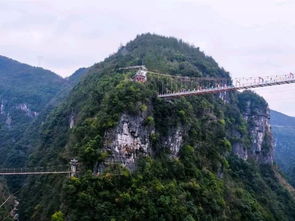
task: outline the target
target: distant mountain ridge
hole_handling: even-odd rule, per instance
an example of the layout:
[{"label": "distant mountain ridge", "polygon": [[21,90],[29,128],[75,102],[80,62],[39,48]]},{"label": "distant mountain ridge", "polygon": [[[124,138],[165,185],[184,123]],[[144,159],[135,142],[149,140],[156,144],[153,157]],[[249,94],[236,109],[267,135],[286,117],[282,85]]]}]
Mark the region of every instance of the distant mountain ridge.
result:
[{"label": "distant mountain ridge", "polygon": [[277,111],[271,110],[271,124],[273,125],[284,126],[295,127],[295,117],[292,117],[285,114],[281,113]]},{"label": "distant mountain ridge", "polygon": [[[48,102],[62,90],[66,82],[64,79],[53,72],[39,67],[33,67],[4,56],[0,56],[0,167],[22,167],[27,157],[27,149],[17,144],[31,123],[36,120]],[[5,194],[0,195],[0,201],[3,202],[9,193],[6,187],[6,182],[3,178],[0,183],[0,190],[6,190]],[[5,210],[1,207],[0,214],[0,220],[7,216],[8,211],[12,209],[10,206]],[[17,177],[18,182],[20,186],[20,181]]]},{"label": "distant mountain ridge", "polygon": [[[62,94],[67,94],[74,85],[78,82],[80,78],[87,70],[86,68],[80,69],[72,76],[66,79],[49,70],[44,69],[40,67],[35,67],[25,64],[4,56],[0,56],[0,165],[6,164],[6,166],[13,165],[13,167],[20,166],[24,163],[25,154],[25,150],[17,144],[17,143],[22,135],[32,122],[34,122],[46,107],[49,103],[54,104],[63,97]],[[58,99],[55,97],[61,97]]]},{"label": "distant mountain ridge", "polygon": [[[66,79],[49,70],[44,69],[40,67],[34,67],[0,55],[0,167],[10,167],[12,168],[23,167],[29,154],[34,145],[27,137],[35,135],[38,130],[36,128],[41,124],[42,120],[46,117],[46,113],[58,104],[80,80],[80,79],[88,70],[86,67],[78,70],[72,75]],[[22,177],[12,177],[7,180],[9,185],[10,191],[13,192],[22,185]],[[0,189],[2,196],[0,193],[0,201],[6,200],[3,198],[8,195],[8,191],[5,179],[0,181]],[[8,210],[12,210],[10,202],[8,208],[4,207],[0,208],[0,220],[7,216]],[[4,188],[7,191],[3,194]]]},{"label": "distant mountain ridge", "polygon": [[295,118],[276,111],[271,110],[271,122],[273,134],[275,141],[275,157],[276,161],[279,166],[288,177],[291,184],[295,187],[295,162],[294,164],[295,156]]},{"label": "distant mountain ridge", "polygon": [[5,98],[12,99],[16,102],[28,101],[37,112],[48,100],[62,89],[65,82],[63,78],[52,72],[38,67],[33,67],[29,65],[21,63],[6,57],[0,55],[0,95],[3,99]]}]

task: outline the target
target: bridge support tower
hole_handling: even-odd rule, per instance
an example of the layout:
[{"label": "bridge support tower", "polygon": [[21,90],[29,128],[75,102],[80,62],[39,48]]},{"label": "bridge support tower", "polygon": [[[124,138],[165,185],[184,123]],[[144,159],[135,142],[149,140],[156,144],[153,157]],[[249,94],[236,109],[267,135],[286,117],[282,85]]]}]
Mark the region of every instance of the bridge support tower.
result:
[{"label": "bridge support tower", "polygon": [[71,172],[70,173],[70,177],[75,177],[77,174],[78,160],[74,159],[73,158],[70,162],[70,166]]}]

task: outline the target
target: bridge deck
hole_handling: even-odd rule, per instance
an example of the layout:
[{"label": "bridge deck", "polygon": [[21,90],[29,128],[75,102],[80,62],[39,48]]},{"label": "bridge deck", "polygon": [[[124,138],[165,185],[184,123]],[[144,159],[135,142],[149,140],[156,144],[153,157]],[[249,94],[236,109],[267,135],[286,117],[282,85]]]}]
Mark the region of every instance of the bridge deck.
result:
[{"label": "bridge deck", "polygon": [[233,85],[229,86],[212,88],[206,89],[192,90],[179,92],[163,94],[159,94],[158,97],[163,98],[174,98],[184,96],[201,95],[206,94],[210,94],[224,92],[235,90],[240,90],[253,88],[266,87],[278,85],[295,83],[295,79],[294,78],[292,79],[285,80],[279,81],[268,81],[260,83],[243,85]]},{"label": "bridge deck", "polygon": [[72,172],[68,171],[54,171],[50,172],[0,172],[0,175],[39,175],[54,174],[69,174]]}]

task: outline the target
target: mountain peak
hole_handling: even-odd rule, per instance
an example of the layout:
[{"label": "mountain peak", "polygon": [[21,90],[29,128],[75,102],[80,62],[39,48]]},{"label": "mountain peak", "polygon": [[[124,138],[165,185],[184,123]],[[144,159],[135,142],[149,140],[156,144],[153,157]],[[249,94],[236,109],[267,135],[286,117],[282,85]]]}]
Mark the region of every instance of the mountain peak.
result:
[{"label": "mountain peak", "polygon": [[22,74],[26,72],[28,72],[32,70],[37,70],[45,72],[43,74],[47,73],[46,74],[54,76],[57,78],[61,79],[61,77],[55,73],[49,70],[45,69],[41,67],[32,66],[28,64],[23,63],[8,57],[1,55],[0,56],[0,74],[4,74],[10,72],[16,72],[12,74]]},{"label": "mountain peak", "polygon": [[205,76],[229,78],[229,74],[224,69],[219,67],[212,57],[207,56],[196,47],[172,37],[166,37],[154,34],[147,33],[136,36],[136,38],[120,48],[117,53],[107,58],[102,62],[95,65],[94,67],[98,69],[107,68],[115,68],[136,65],[145,65],[150,70],[173,75],[183,75],[196,77]]}]

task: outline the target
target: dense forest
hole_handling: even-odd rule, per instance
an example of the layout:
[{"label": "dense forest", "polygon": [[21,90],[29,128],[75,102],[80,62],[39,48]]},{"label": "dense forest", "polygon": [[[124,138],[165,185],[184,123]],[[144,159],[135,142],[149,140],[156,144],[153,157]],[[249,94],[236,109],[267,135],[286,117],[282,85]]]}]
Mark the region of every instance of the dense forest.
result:
[{"label": "dense forest", "polygon": [[[80,69],[67,79],[64,79],[52,72],[38,67],[33,67],[0,55],[0,168],[20,168],[25,166],[29,154],[35,147],[35,143],[32,142],[32,137],[34,137],[38,128],[46,117],[47,113],[64,98],[74,85],[79,81],[86,69]],[[5,200],[9,195],[19,191],[22,185],[24,179],[21,177],[11,177],[6,180],[1,180],[0,188],[2,191],[1,199]],[[3,213],[0,218],[8,220],[7,214],[10,212],[6,210],[11,208],[14,196],[8,201],[8,206],[2,207]],[[7,188],[6,181],[9,183],[10,194]]]},{"label": "dense forest", "polygon": [[60,92],[63,86],[64,82],[62,78],[50,71],[20,63],[11,59],[1,56],[0,59],[0,138],[0,166],[15,166],[17,167],[23,165],[25,161],[25,150],[16,147],[17,142],[30,123],[36,119],[39,114],[49,101]]},{"label": "dense forest", "polygon": [[[102,220],[185,220],[215,221],[219,220],[258,221],[295,220],[295,196],[287,189],[285,180],[279,173],[272,160],[272,138],[268,122],[269,113],[268,106],[264,99],[250,91],[228,93],[224,96],[214,95],[191,96],[174,99],[162,99],[157,97],[159,81],[148,73],[148,82],[142,83],[130,80],[137,70],[121,70],[120,67],[144,64],[148,70],[170,75],[179,75],[195,77],[222,77],[230,81],[229,73],[218,66],[214,59],[206,55],[199,49],[180,40],[151,34],[143,34],[119,49],[116,53],[86,70],[82,69],[76,76],[86,76],[75,81],[77,85],[65,96],[61,96],[54,108],[46,111],[41,120],[37,120],[34,127],[30,127],[31,135],[27,132],[17,145],[21,147],[32,142],[35,146],[26,159],[26,166],[43,167],[51,165],[67,165],[71,159],[76,158],[79,162],[79,174],[71,178],[61,175],[52,175],[27,178],[19,195],[21,220],[83,221]],[[174,85],[167,86],[170,91]]]},{"label": "dense forest", "polygon": [[[0,165],[6,167],[20,167],[25,164],[27,157],[27,151],[33,147],[29,142],[26,146],[22,145],[17,145],[26,132],[30,134],[32,130],[30,128],[33,122],[37,120],[40,116],[44,117],[44,112],[48,111],[59,102],[78,81],[85,72],[86,68],[81,68],[70,77],[68,79],[64,79],[52,72],[38,67],[33,67],[16,61],[0,55],[0,138]],[[40,118],[38,123],[40,125]]]}]

